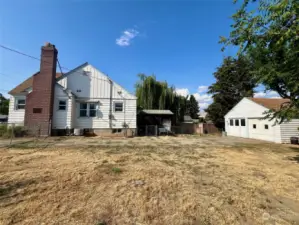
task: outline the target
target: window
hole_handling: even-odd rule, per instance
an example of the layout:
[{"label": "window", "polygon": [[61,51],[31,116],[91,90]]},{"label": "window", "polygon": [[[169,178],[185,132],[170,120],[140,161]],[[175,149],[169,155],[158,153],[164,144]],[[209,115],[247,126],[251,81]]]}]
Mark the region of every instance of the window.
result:
[{"label": "window", "polygon": [[117,112],[122,112],[123,110],[123,103],[121,102],[115,102],[114,105],[114,111]]},{"label": "window", "polygon": [[97,115],[97,104],[95,103],[80,103],[80,117],[96,117]]},{"label": "window", "polygon": [[26,100],[24,99],[17,99],[16,110],[21,109],[25,109]]},{"label": "window", "polygon": [[233,126],[233,119],[230,119],[230,126]]},{"label": "window", "polygon": [[66,110],[66,100],[59,100],[58,109],[61,110]]},{"label": "window", "polygon": [[268,125],[266,124],[264,125],[265,129],[269,129]]},{"label": "window", "polygon": [[89,117],[96,117],[96,103],[89,103]]},{"label": "window", "polygon": [[245,119],[241,119],[241,126],[246,126]]},{"label": "window", "polygon": [[256,124],[253,124],[253,129],[256,129]]},{"label": "window", "polygon": [[237,119],[235,119],[235,126],[239,126],[239,120]]},{"label": "window", "polygon": [[42,108],[33,108],[33,113],[42,113]]},{"label": "window", "polygon": [[87,117],[88,116],[87,111],[87,103],[80,103],[80,117]]}]

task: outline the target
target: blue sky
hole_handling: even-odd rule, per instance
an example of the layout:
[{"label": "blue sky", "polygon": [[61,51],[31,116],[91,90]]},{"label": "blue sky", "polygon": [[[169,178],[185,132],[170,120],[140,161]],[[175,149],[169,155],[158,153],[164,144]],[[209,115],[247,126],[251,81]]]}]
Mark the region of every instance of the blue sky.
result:
[{"label": "blue sky", "polygon": [[[158,80],[165,80],[176,87],[179,93],[185,94],[187,93],[194,94],[200,102],[200,106],[205,107],[211,102],[211,97],[205,93],[207,86],[214,82],[213,73],[224,57],[235,53],[233,49],[227,49],[225,53],[220,51],[221,47],[218,43],[220,35],[228,36],[231,22],[230,16],[235,12],[236,7],[231,0],[214,0],[174,1],[166,0],[162,1],[98,0],[75,0],[71,1],[63,0],[59,1],[37,0],[4,0],[0,8],[0,44],[16,49],[36,57],[40,57],[40,47],[47,41],[55,44],[59,52],[58,57],[62,66],[71,69],[87,61],[109,76],[124,87],[133,92],[138,73],[155,74]],[[0,48],[0,92],[4,93],[12,88],[39,70],[39,62],[35,60],[16,54]]]}]

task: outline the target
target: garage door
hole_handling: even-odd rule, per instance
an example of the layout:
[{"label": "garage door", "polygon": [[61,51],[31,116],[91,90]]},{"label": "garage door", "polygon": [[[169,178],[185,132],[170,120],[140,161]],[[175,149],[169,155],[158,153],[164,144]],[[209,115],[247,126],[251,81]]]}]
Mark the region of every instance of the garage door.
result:
[{"label": "garage door", "polygon": [[244,118],[238,118],[236,119],[230,119],[229,121],[230,127],[229,125],[229,130],[228,134],[232,136],[243,137],[245,138],[248,137],[248,127],[246,123],[246,119]]},{"label": "garage door", "polygon": [[257,119],[250,119],[248,121],[250,122],[248,123],[249,129],[249,137],[251,138],[269,141],[275,141],[275,132],[274,127],[271,126],[269,121]]}]

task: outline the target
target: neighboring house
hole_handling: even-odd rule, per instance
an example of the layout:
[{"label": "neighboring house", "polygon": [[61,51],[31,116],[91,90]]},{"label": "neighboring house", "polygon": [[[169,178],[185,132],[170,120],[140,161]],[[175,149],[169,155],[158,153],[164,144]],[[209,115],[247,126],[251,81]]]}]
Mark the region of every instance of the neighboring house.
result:
[{"label": "neighboring house", "polygon": [[54,45],[48,43],[41,49],[41,60],[40,71],[36,73],[20,84],[8,93],[11,95],[9,109],[9,117],[8,122],[31,127],[39,127],[41,135],[49,135],[51,131],[77,128],[86,129],[92,129],[95,133],[100,132],[120,132],[125,126],[129,129],[136,130],[136,97],[127,91],[104,74],[88,63],[85,63],[65,74],[56,73],[57,51]]},{"label": "neighboring house", "polygon": [[279,143],[290,143],[290,137],[298,136],[299,119],[294,119],[288,122],[283,122],[283,123],[274,125],[275,121],[273,120],[263,119],[265,116],[265,112],[269,110],[279,110],[283,104],[289,103],[289,99],[278,99],[256,98],[243,98],[240,102],[225,115],[225,128],[227,135],[240,137],[257,139],[269,141]]}]

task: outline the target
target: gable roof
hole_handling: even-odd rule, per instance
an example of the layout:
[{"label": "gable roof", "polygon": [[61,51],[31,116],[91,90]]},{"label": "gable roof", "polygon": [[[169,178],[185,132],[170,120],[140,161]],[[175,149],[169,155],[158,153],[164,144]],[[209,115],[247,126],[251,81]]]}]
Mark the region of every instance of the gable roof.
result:
[{"label": "gable roof", "polygon": [[[23,92],[27,89],[31,87],[32,87],[33,81],[33,76],[38,74],[41,72],[37,72],[17,86],[8,92],[11,95],[15,95],[19,94]],[[60,73],[56,73],[56,79],[60,77],[61,77],[62,74]]]},{"label": "gable roof", "polygon": [[280,109],[285,103],[289,103],[290,101],[289,99],[267,98],[247,98],[250,100],[260,105],[264,106],[264,107],[275,111]]}]

